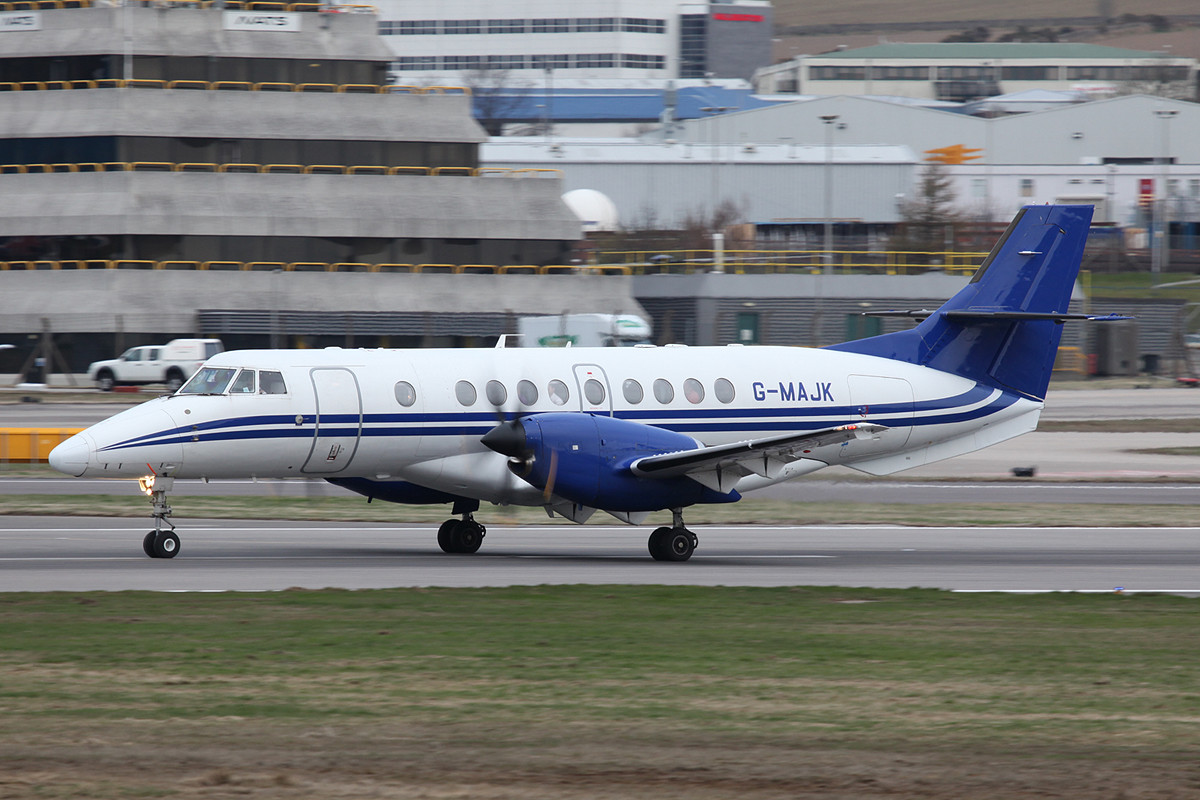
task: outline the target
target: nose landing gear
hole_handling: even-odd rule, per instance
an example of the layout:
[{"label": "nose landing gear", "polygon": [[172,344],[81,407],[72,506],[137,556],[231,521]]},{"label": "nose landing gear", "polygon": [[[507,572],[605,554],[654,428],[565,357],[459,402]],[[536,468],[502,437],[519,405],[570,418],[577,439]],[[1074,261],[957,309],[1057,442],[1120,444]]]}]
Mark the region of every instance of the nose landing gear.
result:
[{"label": "nose landing gear", "polygon": [[[167,492],[173,487],[174,478],[159,476],[139,477],[139,484],[143,492],[150,497],[155,528],[143,538],[143,550],[150,558],[174,558],[180,551],[180,539],[174,531],[175,526],[168,520],[172,510],[166,499]],[[171,530],[162,530],[165,524]]]}]

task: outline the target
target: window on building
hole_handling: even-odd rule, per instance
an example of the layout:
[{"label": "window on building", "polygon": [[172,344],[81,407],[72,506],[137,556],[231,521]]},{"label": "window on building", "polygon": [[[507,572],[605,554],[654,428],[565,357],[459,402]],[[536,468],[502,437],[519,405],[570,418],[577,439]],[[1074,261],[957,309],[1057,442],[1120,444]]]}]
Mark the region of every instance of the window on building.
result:
[{"label": "window on building", "polygon": [[507,33],[522,34],[526,32],[526,20],[522,19],[498,19],[498,20],[487,20],[487,33],[492,34],[502,34]]},{"label": "window on building", "polygon": [[448,20],[443,22],[443,34],[481,34],[483,25],[481,20]]},{"label": "window on building", "polygon": [[486,57],[486,64],[488,69],[500,69],[507,70],[527,68],[528,62],[528,57],[522,54],[520,55],[490,55]]},{"label": "window on building", "polygon": [[1001,79],[1011,81],[1016,80],[1031,81],[1052,80],[1051,68],[1043,66],[1003,66],[1001,69]]},{"label": "window on building", "polygon": [[530,30],[534,33],[565,33],[571,31],[571,20],[566,18],[542,18],[531,20]]},{"label": "window on building", "polygon": [[621,18],[621,32],[655,33],[660,34],[665,32],[665,21],[661,19],[637,18]]},{"label": "window on building", "polygon": [[870,71],[870,79],[877,80],[919,81],[928,79],[928,68],[916,66],[871,66]]},{"label": "window on building", "polygon": [[653,55],[635,54],[627,54],[621,54],[621,65],[623,68],[642,69],[663,69],[665,66],[665,57]]},{"label": "window on building", "polygon": [[810,68],[809,74],[810,80],[854,80],[858,81],[865,80],[866,70],[864,66],[844,65],[833,65],[831,66],[814,66]]},{"label": "window on building", "polygon": [[680,78],[703,78],[707,72],[707,14],[689,14],[680,16]]},{"label": "window on building", "polygon": [[534,55],[531,58],[533,69],[566,69],[571,67],[571,56],[564,54],[555,54],[553,55]]},{"label": "window on building", "polygon": [[1021,178],[1019,185],[1019,193],[1022,198],[1030,198],[1034,196],[1034,180],[1030,178]]},{"label": "window on building", "polygon": [[574,21],[574,30],[577,32],[611,32],[616,30],[616,18],[579,18]]},{"label": "window on building", "polygon": [[485,61],[483,56],[475,55],[469,56],[444,56],[442,59],[443,68],[447,70],[473,70],[483,68]]},{"label": "window on building", "polygon": [[616,62],[616,58],[615,54],[578,54],[573,57],[574,66],[578,68],[591,69],[611,68],[615,67]]},{"label": "window on building", "polygon": [[439,68],[439,59],[435,56],[403,56],[393,63],[393,68],[399,71],[410,71],[435,70]]},{"label": "window on building", "polygon": [[401,20],[396,23],[396,28],[395,32],[401,35],[434,35],[438,33],[439,23],[437,20]]}]

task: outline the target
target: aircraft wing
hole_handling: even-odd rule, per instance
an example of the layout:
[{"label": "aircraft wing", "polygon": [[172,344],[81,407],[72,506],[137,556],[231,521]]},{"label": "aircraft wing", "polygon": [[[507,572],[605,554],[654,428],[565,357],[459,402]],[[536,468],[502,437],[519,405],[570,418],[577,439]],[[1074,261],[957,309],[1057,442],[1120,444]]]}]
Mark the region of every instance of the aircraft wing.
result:
[{"label": "aircraft wing", "polygon": [[802,459],[811,449],[877,435],[888,428],[877,424],[861,423],[799,433],[768,437],[641,458],[631,463],[630,468],[637,476],[652,478],[689,477],[706,486],[722,493],[730,491],[741,478],[753,474],[769,478],[775,478],[786,464]]}]

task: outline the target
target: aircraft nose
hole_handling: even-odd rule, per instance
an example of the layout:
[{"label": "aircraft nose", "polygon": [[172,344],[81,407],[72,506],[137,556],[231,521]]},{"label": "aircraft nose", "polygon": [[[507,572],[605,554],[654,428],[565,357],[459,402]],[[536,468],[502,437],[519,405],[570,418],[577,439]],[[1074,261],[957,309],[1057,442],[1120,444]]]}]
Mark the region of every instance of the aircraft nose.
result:
[{"label": "aircraft nose", "polygon": [[88,466],[93,449],[89,440],[82,434],[76,434],[55,447],[48,456],[48,461],[52,468],[60,472],[77,477],[83,475]]}]

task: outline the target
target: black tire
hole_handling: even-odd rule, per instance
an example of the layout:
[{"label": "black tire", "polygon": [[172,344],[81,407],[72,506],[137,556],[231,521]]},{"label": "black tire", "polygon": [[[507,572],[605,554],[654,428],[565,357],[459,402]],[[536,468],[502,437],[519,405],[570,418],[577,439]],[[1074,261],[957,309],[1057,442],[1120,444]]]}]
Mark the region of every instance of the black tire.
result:
[{"label": "black tire", "polygon": [[143,538],[143,549],[146,555],[151,558],[157,558],[154,549],[154,542],[157,532],[152,530]]},{"label": "black tire", "polygon": [[173,368],[167,371],[165,383],[168,390],[172,393],[176,392],[184,384],[184,375],[178,368]]},{"label": "black tire", "polygon": [[664,546],[664,560],[674,562],[684,562],[690,559],[694,552],[697,542],[695,534],[685,528],[670,529],[670,534],[663,538]]},{"label": "black tire", "polygon": [[116,383],[114,374],[109,369],[103,369],[97,374],[96,381],[96,388],[102,391],[112,391]]},{"label": "black tire", "polygon": [[178,554],[180,547],[180,541],[178,536],[169,530],[161,533],[155,538],[154,545],[154,550],[156,557],[160,558],[169,559],[173,558]]},{"label": "black tire", "polygon": [[440,548],[447,553],[455,553],[453,531],[460,521],[455,519],[449,519],[442,523],[438,530],[437,537],[437,541]]},{"label": "black tire", "polygon": [[651,556],[658,561],[668,560],[667,545],[666,539],[671,533],[673,529],[664,526],[656,529],[651,534],[648,541],[648,549]]},{"label": "black tire", "polygon": [[485,527],[475,521],[463,521],[457,523],[453,530],[454,553],[475,554],[480,548],[485,534]]}]

